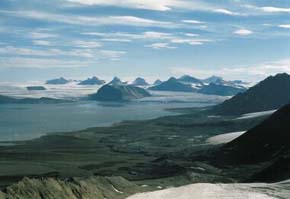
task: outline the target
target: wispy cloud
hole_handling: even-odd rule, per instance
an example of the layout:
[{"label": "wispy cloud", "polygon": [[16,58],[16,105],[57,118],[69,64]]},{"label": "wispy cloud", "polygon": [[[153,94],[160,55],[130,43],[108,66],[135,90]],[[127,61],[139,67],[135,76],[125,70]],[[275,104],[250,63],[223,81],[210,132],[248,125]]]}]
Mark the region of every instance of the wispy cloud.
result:
[{"label": "wispy cloud", "polygon": [[[260,14],[273,14],[286,13],[290,13],[290,9],[289,7],[287,8],[279,7],[267,6],[263,6],[261,7],[249,4],[245,4],[247,5],[243,5],[243,7],[254,10],[256,12],[255,15]],[[261,13],[258,13],[259,12]]]},{"label": "wispy cloud", "polygon": [[290,24],[280,24],[282,25],[278,25],[278,27],[288,29],[290,29]]},{"label": "wispy cloud", "polygon": [[106,50],[101,50],[100,52],[101,56],[103,56],[112,60],[119,60],[119,58],[127,53],[126,51],[122,51]]},{"label": "wispy cloud", "polygon": [[52,38],[56,37],[59,35],[48,33],[35,32],[31,32],[30,35],[31,38],[35,39],[39,39]]},{"label": "wispy cloud", "polygon": [[86,32],[81,34],[86,35],[88,35],[101,37],[113,39],[115,38],[118,39],[126,39],[130,41],[136,39],[168,39],[173,38],[173,35],[170,33],[163,32],[145,31],[147,32],[137,33],[119,32],[103,33],[105,32]]},{"label": "wispy cloud", "polygon": [[[78,15],[66,15],[43,12],[33,10],[27,11],[10,11],[0,10],[0,13],[8,15],[13,17],[28,18],[38,20],[55,22],[69,24],[85,26],[90,26],[113,25],[135,26],[146,27],[156,27],[171,28],[175,28],[177,25],[171,22],[161,21],[151,19],[143,18],[132,16],[102,16],[98,17]],[[45,36],[49,36],[48,34],[40,33],[33,33],[32,36],[40,38],[44,38]]]},{"label": "wispy cloud", "polygon": [[197,10],[205,10],[210,9],[211,5],[200,0],[191,1],[185,0],[146,0],[142,1],[138,0],[65,0],[68,2],[77,4],[81,5],[92,6],[113,6],[130,8],[137,9],[142,9],[158,11],[169,11],[173,9],[174,8],[184,9]]},{"label": "wispy cloud", "polygon": [[234,12],[230,10],[226,9],[214,9],[213,12],[220,13],[225,15],[236,16],[242,16],[246,14],[237,13],[239,12]]},{"label": "wispy cloud", "polygon": [[118,51],[99,49],[101,50],[89,49],[74,49],[68,50],[54,49],[43,49],[25,48],[9,46],[5,46],[0,48],[0,55],[13,56],[17,56],[38,57],[45,57],[56,58],[67,59],[65,58],[77,59],[81,58],[90,60],[105,59],[115,60],[116,59],[127,53],[124,51]]},{"label": "wispy cloud", "polygon": [[31,42],[35,45],[44,46],[52,46],[52,43],[50,41],[42,40],[34,40]]},{"label": "wispy cloud", "polygon": [[286,8],[274,7],[259,7],[261,8],[257,8],[265,12],[272,13],[290,13],[290,8]]},{"label": "wispy cloud", "polygon": [[203,45],[205,43],[211,42],[211,40],[205,39],[194,39],[188,38],[190,39],[186,38],[175,38],[171,40],[171,43],[180,44],[198,45]]},{"label": "wispy cloud", "polygon": [[[173,34],[175,33],[158,32],[148,31],[142,33],[136,34],[120,32],[111,33],[91,32],[83,33],[81,34],[88,35],[102,37],[112,39],[116,38],[117,40],[121,39],[130,40],[128,41],[137,40],[143,40],[144,42],[149,41],[155,41],[155,43],[164,45],[167,43],[182,44],[197,45],[201,45],[205,43],[212,42],[212,40],[208,39],[206,39],[198,38],[199,34],[188,33],[182,34],[184,33]],[[156,42],[156,41],[160,41],[161,42]],[[152,45],[151,43],[149,46]]]},{"label": "wispy cloud", "polygon": [[152,43],[154,44],[146,45],[146,47],[154,48],[152,49],[159,49],[157,50],[162,49],[174,49],[177,47],[172,46],[171,47],[169,43]]},{"label": "wispy cloud", "polygon": [[59,59],[41,58],[37,58],[17,57],[7,57],[4,59],[0,59],[0,68],[35,68],[39,69],[52,68],[75,68],[84,67],[88,66],[90,62],[81,60],[67,60]]},{"label": "wispy cloud", "polygon": [[194,24],[204,24],[205,22],[197,20],[182,20],[183,23]]},{"label": "wispy cloud", "polygon": [[87,49],[81,50],[77,49],[71,50],[66,50],[68,51],[57,49],[38,49],[28,48],[9,46],[4,47],[0,48],[0,54],[9,55],[16,56],[14,55],[30,56],[49,57],[72,56],[70,57],[81,57],[90,58],[94,57],[94,55],[92,51]]},{"label": "wispy cloud", "polygon": [[253,31],[246,29],[239,29],[235,31],[234,30],[234,34],[243,36],[247,36],[253,34]]},{"label": "wispy cloud", "polygon": [[97,48],[102,47],[102,44],[100,42],[90,41],[83,41],[79,40],[77,41],[73,41],[72,44],[73,46],[81,48]]}]

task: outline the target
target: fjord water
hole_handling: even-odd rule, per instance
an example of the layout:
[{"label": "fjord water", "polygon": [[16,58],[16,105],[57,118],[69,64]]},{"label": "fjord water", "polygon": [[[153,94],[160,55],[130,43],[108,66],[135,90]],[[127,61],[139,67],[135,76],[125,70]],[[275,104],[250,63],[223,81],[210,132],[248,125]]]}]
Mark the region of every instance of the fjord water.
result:
[{"label": "fjord water", "polygon": [[173,108],[194,107],[203,106],[206,104],[200,102],[192,103],[169,103],[147,102],[117,103],[107,103],[101,104],[97,102],[73,102],[75,103],[57,104],[6,104],[0,105],[1,114],[0,115],[0,141],[8,141],[30,139],[38,137],[50,132],[62,132],[78,130],[99,126],[108,126],[112,124],[126,120],[137,120],[150,119],[162,116],[177,114],[166,110],[168,108]]},{"label": "fjord water", "polygon": [[99,86],[85,86],[67,85],[55,86],[43,85],[48,89],[45,91],[27,91],[23,85],[22,87],[16,86],[12,87],[0,86],[0,95],[25,98],[28,97],[48,97],[64,99],[72,99],[77,100],[76,102],[60,104],[0,104],[0,141],[8,141],[32,139],[49,133],[58,132],[63,132],[80,130],[92,127],[107,126],[126,120],[141,120],[157,118],[161,116],[178,114],[165,109],[172,108],[198,107],[216,104],[221,102],[226,98],[215,96],[210,96],[194,93],[170,92],[152,92],[152,97],[145,98],[136,101],[125,103],[101,103],[93,101],[84,101],[83,98],[99,89]]}]

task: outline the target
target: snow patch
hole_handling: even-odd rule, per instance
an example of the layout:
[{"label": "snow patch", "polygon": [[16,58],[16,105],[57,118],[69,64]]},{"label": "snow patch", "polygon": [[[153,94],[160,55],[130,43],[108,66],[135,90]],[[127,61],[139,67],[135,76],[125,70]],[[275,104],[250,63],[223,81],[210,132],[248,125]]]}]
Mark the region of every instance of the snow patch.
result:
[{"label": "snow patch", "polygon": [[239,117],[233,120],[235,120],[248,119],[258,117],[269,115],[273,114],[275,111],[278,111],[276,110],[268,110],[270,111],[266,111],[256,112],[244,114]]},{"label": "snow patch", "polygon": [[234,132],[222,134],[208,138],[206,141],[207,142],[210,144],[214,145],[223,144],[227,143],[235,139],[245,133],[247,131],[242,131],[240,132]]}]

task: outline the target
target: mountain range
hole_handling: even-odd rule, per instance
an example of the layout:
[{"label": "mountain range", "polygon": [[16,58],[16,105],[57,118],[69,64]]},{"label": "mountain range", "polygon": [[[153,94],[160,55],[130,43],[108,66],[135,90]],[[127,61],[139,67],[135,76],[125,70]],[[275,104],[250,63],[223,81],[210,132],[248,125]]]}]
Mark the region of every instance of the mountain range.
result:
[{"label": "mountain range", "polygon": [[[231,96],[246,90],[244,86],[246,83],[240,80],[229,81],[223,80],[223,78],[217,76],[213,76],[203,80],[193,77],[189,75],[184,75],[179,78],[172,77],[167,80],[163,82],[158,79],[149,87],[150,90],[161,91],[184,92],[198,92],[203,94],[216,95],[227,96]],[[100,85],[105,84],[105,81],[98,78],[95,76],[79,82],[78,85]],[[151,85],[142,77],[138,77],[130,84],[134,86],[147,87]],[[45,84],[66,84],[71,82],[74,80],[68,80],[62,77],[56,79],[48,80]],[[116,85],[128,85],[128,82],[123,82],[119,77],[115,77],[107,84]]]}]

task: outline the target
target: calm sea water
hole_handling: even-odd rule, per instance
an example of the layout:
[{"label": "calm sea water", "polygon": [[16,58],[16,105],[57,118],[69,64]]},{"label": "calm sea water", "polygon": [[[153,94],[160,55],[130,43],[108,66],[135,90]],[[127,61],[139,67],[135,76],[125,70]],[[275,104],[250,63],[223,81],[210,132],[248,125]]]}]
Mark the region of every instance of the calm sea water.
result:
[{"label": "calm sea water", "polygon": [[[166,111],[167,108],[173,108],[196,107],[205,106],[219,103],[226,98],[215,96],[208,96],[195,93],[182,93],[160,92],[153,92],[153,97],[145,98],[138,101],[127,103],[101,103],[89,101],[85,101],[63,104],[33,104],[19,105],[21,104],[0,105],[0,141],[7,141],[31,139],[53,132],[64,132],[85,129],[90,127],[107,126],[126,120],[140,120],[156,118],[161,116],[177,114],[172,112]],[[52,87],[45,91],[29,92],[23,88],[15,87],[0,87],[0,94],[15,97],[51,97],[69,99],[79,97],[83,97],[90,93],[96,92],[97,87],[80,87],[68,85],[64,87]]]},{"label": "calm sea water", "polygon": [[167,115],[177,114],[165,110],[166,108],[193,107],[204,105],[205,104],[189,103],[161,103],[149,102],[122,104],[100,104],[96,102],[76,102],[78,103],[60,104],[55,104],[13,105],[0,105],[1,114],[0,115],[0,141],[15,140],[21,140],[35,138],[51,132],[63,132],[84,129],[89,127],[104,126],[108,126],[114,123],[120,122],[124,120],[138,120],[149,119]]}]

